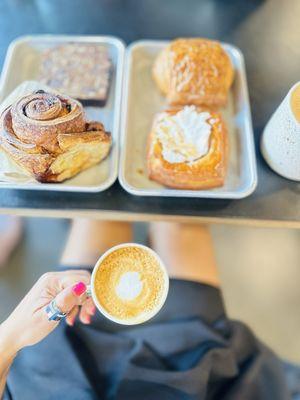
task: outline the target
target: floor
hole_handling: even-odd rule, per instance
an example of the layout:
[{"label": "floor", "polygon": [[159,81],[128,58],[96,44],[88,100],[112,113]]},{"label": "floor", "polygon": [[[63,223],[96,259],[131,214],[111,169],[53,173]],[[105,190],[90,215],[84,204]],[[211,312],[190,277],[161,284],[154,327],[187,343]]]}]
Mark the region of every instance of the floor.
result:
[{"label": "floor", "polygon": [[300,326],[300,230],[273,229],[253,228],[215,225],[212,230],[217,258],[222,282],[225,301],[229,315],[233,318],[239,319],[248,323],[260,338],[284,358],[295,362],[300,363],[300,342],[299,338]]},{"label": "floor", "polygon": [[[300,363],[300,342],[299,338],[300,324],[300,231],[295,230],[255,228],[231,226],[213,225],[211,229],[223,286],[225,303],[230,316],[247,322],[254,330],[259,337],[263,340],[281,356],[291,361]],[[44,272],[52,269],[59,259],[68,229],[68,221],[51,219],[25,219],[25,230],[24,239],[16,251],[6,268],[0,271],[0,322],[8,314],[36,279]],[[140,242],[145,241],[145,224],[137,224],[135,228],[136,240]]]}]

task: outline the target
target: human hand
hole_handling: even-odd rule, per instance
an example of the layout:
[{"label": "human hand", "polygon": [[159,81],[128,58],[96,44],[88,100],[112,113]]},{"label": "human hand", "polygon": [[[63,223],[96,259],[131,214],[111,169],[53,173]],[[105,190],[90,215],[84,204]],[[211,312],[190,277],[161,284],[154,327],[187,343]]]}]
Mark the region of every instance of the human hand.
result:
[{"label": "human hand", "polygon": [[17,353],[21,348],[32,345],[40,341],[44,338],[58,326],[59,322],[55,321],[49,321],[45,310],[48,304],[55,298],[57,306],[62,312],[67,313],[66,321],[69,325],[73,325],[77,315],[82,322],[88,324],[96,310],[91,298],[87,298],[86,293],[86,285],[90,283],[90,274],[84,270],[71,270],[60,272],[50,272],[43,275],[36,283],[8,318],[0,327],[0,345],[4,340],[6,344],[11,350],[11,353]]}]

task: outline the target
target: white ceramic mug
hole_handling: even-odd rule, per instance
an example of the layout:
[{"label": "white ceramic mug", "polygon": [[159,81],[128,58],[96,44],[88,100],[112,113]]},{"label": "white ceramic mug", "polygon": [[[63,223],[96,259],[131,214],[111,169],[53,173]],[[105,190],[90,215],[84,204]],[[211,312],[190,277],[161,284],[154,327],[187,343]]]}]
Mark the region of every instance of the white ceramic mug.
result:
[{"label": "white ceramic mug", "polygon": [[[146,246],[140,244],[132,243],[125,243],[123,244],[117,245],[111,248],[104,253],[101,256],[96,263],[92,273],[91,279],[91,283],[87,291],[92,298],[97,308],[105,317],[114,322],[119,324],[126,325],[133,325],[142,323],[147,321],[155,316],[160,310],[163,306],[167,297],[169,288],[169,279],[166,268],[158,255],[151,249]],[[130,320],[123,319],[117,318],[109,314],[101,305],[97,297],[95,290],[95,280],[97,272],[105,258],[110,254],[118,249],[123,248],[127,248],[130,247],[137,247],[147,251],[151,255],[157,260],[163,273],[164,279],[165,281],[164,290],[159,303],[152,311],[147,314],[147,317],[140,320],[137,318]]]},{"label": "white ceramic mug", "polygon": [[300,121],[296,119],[295,112],[291,105],[291,98],[294,93],[295,96],[295,90],[298,89],[299,97],[298,101],[300,102],[300,93],[299,88],[300,82],[297,82],[290,90],[287,95],[272,116],[264,130],[261,141],[261,151],[266,161],[273,170],[284,177],[294,180],[300,181]]}]

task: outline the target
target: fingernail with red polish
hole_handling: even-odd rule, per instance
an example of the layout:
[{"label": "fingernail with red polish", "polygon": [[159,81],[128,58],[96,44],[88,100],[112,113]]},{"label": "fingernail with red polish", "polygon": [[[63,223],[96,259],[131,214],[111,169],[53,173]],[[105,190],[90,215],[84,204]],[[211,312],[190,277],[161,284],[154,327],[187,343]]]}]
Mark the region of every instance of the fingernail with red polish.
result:
[{"label": "fingernail with red polish", "polygon": [[77,284],[73,286],[72,290],[75,296],[79,297],[80,296],[86,291],[86,286],[84,282],[81,282],[77,283]]}]

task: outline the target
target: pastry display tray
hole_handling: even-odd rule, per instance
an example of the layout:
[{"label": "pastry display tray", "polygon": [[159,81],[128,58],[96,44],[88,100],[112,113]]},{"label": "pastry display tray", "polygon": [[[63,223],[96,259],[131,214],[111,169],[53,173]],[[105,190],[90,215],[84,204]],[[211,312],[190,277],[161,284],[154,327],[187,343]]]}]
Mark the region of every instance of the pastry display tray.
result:
[{"label": "pastry display tray", "polygon": [[237,199],[249,196],[255,189],[257,181],[256,163],[251,116],[243,55],[240,50],[230,44],[222,43],[223,47],[230,57],[235,70],[235,78],[230,93],[228,104],[221,112],[227,124],[229,137],[229,158],[227,175],[224,186],[208,190],[180,190],[168,188],[148,179],[146,167],[146,144],[148,135],[150,131],[154,115],[168,106],[165,98],[161,95],[152,78],[152,66],[155,58],[159,52],[169,42],[144,40],[132,43],[127,49],[124,76],[121,127],[121,153],[119,171],[119,180],[124,189],[133,195],[144,196],[157,196],[207,198]]},{"label": "pastry display tray", "polygon": [[[107,101],[104,106],[96,103],[93,106],[85,107],[88,118],[98,120],[104,123],[105,129],[112,134],[113,143],[111,151],[108,157],[99,164],[89,169],[82,172],[73,178],[61,183],[53,184],[46,184],[33,181],[24,183],[21,179],[7,180],[0,161],[0,188],[28,189],[83,192],[100,192],[111,186],[116,180],[118,173],[119,145],[119,130],[123,73],[125,48],[123,42],[115,37],[105,36],[83,36],[61,35],[36,35],[21,37],[12,42],[8,49],[1,76],[0,87],[0,103],[18,86],[25,81],[37,80],[38,70],[41,58],[41,52],[50,47],[65,43],[90,43],[100,45],[107,49],[110,58],[112,63],[112,73]],[[86,106],[84,100],[82,105]]]}]

